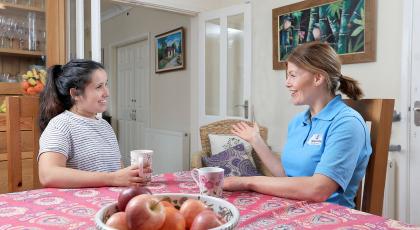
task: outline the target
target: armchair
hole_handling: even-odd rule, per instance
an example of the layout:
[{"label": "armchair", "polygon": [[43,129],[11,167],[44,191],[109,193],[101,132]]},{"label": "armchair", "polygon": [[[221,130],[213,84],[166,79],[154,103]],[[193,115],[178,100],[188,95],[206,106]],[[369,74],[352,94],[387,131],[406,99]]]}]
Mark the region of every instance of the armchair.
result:
[{"label": "armchair", "polygon": [[[223,120],[217,121],[207,125],[200,127],[200,136],[202,151],[193,154],[191,160],[191,168],[198,168],[202,167],[202,162],[201,160],[203,156],[210,156],[211,154],[209,134],[218,134],[233,135],[230,130],[233,124],[240,122],[245,122],[250,125],[253,125],[252,122],[243,120],[227,119],[229,120]],[[252,152],[252,156],[258,170],[264,175],[272,175],[262,162],[254,150]],[[260,126],[260,134],[264,141],[267,142],[267,135],[268,131],[266,127]]]}]

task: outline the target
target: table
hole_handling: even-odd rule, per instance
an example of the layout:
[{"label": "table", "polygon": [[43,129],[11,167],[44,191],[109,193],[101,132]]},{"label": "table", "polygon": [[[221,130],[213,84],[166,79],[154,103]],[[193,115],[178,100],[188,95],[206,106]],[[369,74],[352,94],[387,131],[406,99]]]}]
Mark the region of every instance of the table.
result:
[{"label": "table", "polygon": [[[318,229],[420,229],[414,226],[340,206],[328,203],[311,203],[275,197],[247,191],[240,192],[224,192],[225,199],[234,204],[240,211],[241,216],[238,229],[305,229],[309,228]],[[119,192],[123,188],[109,187],[100,188],[68,189],[58,189],[48,188],[15,193],[0,194],[0,230],[12,229],[95,229],[93,218],[96,212],[103,206],[115,202]],[[171,192],[198,193],[198,188],[187,171],[153,176],[153,181],[148,187],[155,193]]]}]

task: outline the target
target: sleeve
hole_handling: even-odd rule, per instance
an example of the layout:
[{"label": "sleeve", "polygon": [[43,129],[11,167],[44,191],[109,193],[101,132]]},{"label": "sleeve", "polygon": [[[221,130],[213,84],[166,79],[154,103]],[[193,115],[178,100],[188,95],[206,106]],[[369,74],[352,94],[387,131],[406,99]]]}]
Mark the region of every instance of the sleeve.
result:
[{"label": "sleeve", "polygon": [[365,145],[365,139],[366,133],[363,124],[355,117],[346,117],[342,118],[331,126],[326,138],[326,144],[320,160],[315,170],[315,173],[324,175],[335,181],[340,187],[338,192],[344,192],[350,182],[356,168],[359,156]]},{"label": "sleeve", "polygon": [[39,153],[37,159],[39,160],[40,155],[46,152],[53,152],[60,153],[64,155],[68,158],[69,158],[71,148],[70,141],[71,139],[69,133],[63,131],[63,130],[59,129],[53,124],[49,124],[44,131],[41,136],[39,142],[40,150],[39,148]]}]

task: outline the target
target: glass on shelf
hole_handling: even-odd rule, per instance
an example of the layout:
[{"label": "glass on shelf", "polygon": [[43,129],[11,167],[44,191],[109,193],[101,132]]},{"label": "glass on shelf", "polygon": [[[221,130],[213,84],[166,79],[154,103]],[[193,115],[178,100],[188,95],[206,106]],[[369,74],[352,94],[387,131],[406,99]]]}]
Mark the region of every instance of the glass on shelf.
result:
[{"label": "glass on shelf", "polygon": [[14,75],[9,73],[0,73],[0,82],[6,82],[11,83],[20,82],[21,78],[20,77],[18,74]]},{"label": "glass on shelf", "polygon": [[27,17],[28,19],[28,50],[33,51],[37,50],[37,42],[36,23],[36,14],[33,12],[29,12]]}]

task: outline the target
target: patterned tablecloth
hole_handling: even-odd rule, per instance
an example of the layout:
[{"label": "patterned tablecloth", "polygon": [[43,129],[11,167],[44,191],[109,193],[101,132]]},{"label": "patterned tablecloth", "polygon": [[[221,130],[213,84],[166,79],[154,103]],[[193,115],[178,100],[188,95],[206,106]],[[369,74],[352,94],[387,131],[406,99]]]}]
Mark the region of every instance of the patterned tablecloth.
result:
[{"label": "patterned tablecloth", "polygon": [[[234,204],[240,211],[241,216],[238,229],[323,229],[420,229],[400,222],[361,212],[329,203],[311,203],[275,197],[252,192],[224,192],[225,199]],[[70,189],[41,189],[0,195],[0,230],[9,229],[95,229],[93,218],[96,212],[104,205],[115,202],[121,188],[107,187],[100,188]],[[155,193],[172,192],[195,193],[199,190],[187,171],[178,173],[157,175],[153,177],[153,182],[148,187]]]}]

